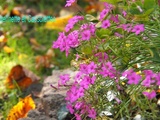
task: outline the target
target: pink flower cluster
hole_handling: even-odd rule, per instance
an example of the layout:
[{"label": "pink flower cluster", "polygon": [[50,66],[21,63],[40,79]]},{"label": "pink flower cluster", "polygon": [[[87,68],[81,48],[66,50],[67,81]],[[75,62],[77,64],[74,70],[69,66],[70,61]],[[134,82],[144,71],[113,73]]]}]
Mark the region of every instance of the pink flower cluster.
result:
[{"label": "pink flower cluster", "polygon": [[[120,22],[118,16],[118,14],[116,15],[111,14],[109,19],[105,20],[106,16],[109,15],[109,13],[112,13],[111,12],[113,8],[114,7],[110,4],[106,3],[104,3],[105,7],[104,11],[103,9],[102,12],[100,14],[100,19],[102,22],[102,23],[101,27],[105,29],[110,27],[111,25],[111,21],[112,21],[117,24],[120,24],[118,27],[124,29],[122,30],[129,32],[127,33],[131,32],[136,33],[134,34],[138,35],[142,32],[144,32],[145,28],[144,30],[144,25],[142,24],[135,25],[136,26],[132,27],[133,25],[131,24],[122,24],[118,23]],[[125,18],[127,14],[127,12],[123,10],[122,13],[122,14]]]},{"label": "pink flower cluster", "polygon": [[67,57],[71,48],[75,48],[78,47],[81,41],[89,41],[91,37],[95,35],[96,27],[95,29],[95,24],[92,23],[86,24],[81,25],[81,29],[79,30],[75,30],[71,31],[75,24],[81,20],[85,19],[81,16],[75,16],[69,20],[67,26],[66,24],[65,31],[67,32],[72,31],[69,33],[61,32],[60,31],[59,36],[57,40],[53,42],[53,46],[51,47],[55,48],[59,48],[62,52],[65,51],[66,53],[66,55]]},{"label": "pink flower cluster", "polygon": [[[85,93],[85,90],[89,89],[89,86],[95,83],[96,78],[97,77],[92,74],[96,73],[97,65],[93,62],[89,63],[91,64],[81,64],[80,66],[80,70],[75,77],[75,82],[74,82],[69,90],[66,94],[66,98],[65,98],[68,102],[67,107],[69,110],[71,114],[75,114],[77,120],[81,120],[81,119],[80,115],[85,114],[87,114],[89,118],[95,119],[96,116],[96,112],[94,108],[89,104],[88,104],[84,101],[80,101],[80,99],[84,97]],[[59,83],[61,83],[61,85],[65,85],[69,78],[68,74],[63,74],[65,75],[61,75],[60,78]],[[81,112],[78,114],[74,111],[77,110]]]},{"label": "pink flower cluster", "polygon": [[[104,61],[97,64],[96,65],[93,61],[88,64],[80,64],[79,71],[74,78],[75,81],[67,92],[66,94],[66,98],[65,98],[68,104],[67,105],[68,110],[69,108],[70,113],[74,114],[77,118],[77,120],[81,118],[80,116],[83,114],[87,114],[89,118],[95,119],[96,117],[96,109],[91,106],[90,104],[85,101],[84,100],[85,95],[85,91],[90,89],[89,88],[94,84],[96,83],[94,82],[98,79],[97,76],[101,75],[104,77],[109,77],[113,79],[116,77],[116,71],[109,60],[107,63],[107,58],[108,58],[106,53],[97,53],[96,55],[99,60],[100,61]],[[66,83],[69,79],[70,78],[68,74],[63,74],[65,75],[61,75],[60,78],[59,83],[61,83],[61,85],[66,85]],[[74,111],[79,111],[79,115],[78,113]],[[104,57],[101,56],[104,55]]]},{"label": "pink flower cluster", "polygon": [[73,28],[76,23],[82,20],[84,20],[84,17],[82,16],[75,16],[69,20],[68,23],[65,28],[65,31],[68,32]]},{"label": "pink flower cluster", "polygon": [[[118,80],[120,76],[122,76],[126,78],[128,82],[128,86],[132,84],[132,85],[136,85],[140,84],[147,89],[152,89],[151,86],[156,86],[160,85],[160,73],[155,73],[151,70],[144,70],[141,75],[135,72],[134,71],[133,69],[127,70],[120,74],[121,73],[117,72],[110,61],[108,61],[108,55],[105,53],[100,52],[95,54],[95,56],[97,56],[99,62],[97,65],[96,63],[92,61],[88,64],[80,64],[79,71],[74,78],[75,81],[74,82],[71,86],[69,90],[67,91],[65,100],[67,101],[67,107],[71,114],[74,114],[77,120],[81,120],[81,116],[85,115],[84,114],[93,119],[95,119],[97,114],[96,112],[96,108],[93,108],[89,102],[88,104],[85,100],[86,91],[88,91],[92,85],[96,84],[95,83],[99,78],[99,76],[101,76],[106,79],[114,80],[117,85],[118,85],[117,79]],[[59,84],[62,85],[66,85],[70,78],[68,73],[60,76]],[[154,89],[151,91],[143,91],[142,94],[148,98],[150,100],[156,97],[156,93]],[[121,104],[122,101],[121,100],[117,98],[116,101],[119,103],[117,104]],[[117,88],[117,92],[119,89],[120,88]]]},{"label": "pink flower cluster", "polygon": [[132,32],[133,32],[137,35],[139,35],[142,31],[143,33],[145,29],[143,24],[138,24],[133,27],[132,24],[122,24],[117,27],[124,29],[122,30],[129,32],[127,33]]},{"label": "pink flower cluster", "polygon": [[[125,77],[127,80],[128,85],[132,85],[130,84],[136,85],[140,84],[144,87],[149,88],[154,85],[156,85],[154,86],[160,85],[160,73],[155,73],[151,70],[147,70],[143,71],[143,72],[145,76],[138,74],[131,69],[126,71],[121,74],[116,70],[114,66],[108,59],[109,58],[106,52],[98,52],[94,55],[95,59],[99,62],[96,63],[92,61],[89,63],[84,64],[80,64],[79,69],[79,71],[74,78],[74,82],[71,86],[69,90],[67,91],[65,100],[67,101],[67,107],[71,114],[74,114],[77,120],[81,120],[82,116],[85,115],[93,119],[95,119],[97,114],[96,109],[89,102],[85,100],[86,91],[89,91],[90,87],[95,84],[97,80],[99,80],[100,75],[102,79],[105,79],[116,80],[114,81],[118,87],[118,82],[115,81],[119,80],[120,75],[121,76]],[[69,53],[71,48],[75,48],[79,46],[82,42],[87,41],[88,41],[96,36],[95,34],[96,30],[95,24],[91,22],[80,25],[79,29],[77,30],[73,30],[74,26],[80,21],[81,21],[85,20],[83,16],[75,16],[69,20],[68,23],[65,28],[65,32],[60,32],[59,35],[58,39],[54,42],[53,43],[53,48],[59,48],[62,52],[65,51],[67,57]],[[107,20],[106,17],[108,15],[112,12],[113,8],[112,4],[104,3],[105,7],[105,8],[100,14],[100,19],[99,19],[102,23],[101,28],[107,29],[107,28],[111,27],[112,23],[116,24],[118,28],[122,28],[125,31],[129,33],[131,32],[136,34],[137,35],[138,35],[143,32],[144,32],[145,29],[143,24],[138,24],[134,26],[130,23],[126,24],[121,24],[117,15],[110,14],[110,16]],[[58,83],[58,86],[65,86],[70,79],[70,78],[69,74],[65,74],[60,76],[60,79]],[[142,94],[146,96],[149,99],[153,99],[156,95],[156,94],[155,90],[153,90],[149,92],[145,90]],[[71,5],[76,1],[74,0],[67,0],[67,2],[66,7]],[[127,15],[126,10],[121,13],[125,18]],[[114,34],[118,37],[122,37],[124,36],[118,33],[116,33]],[[77,61],[79,57],[77,54]],[[122,100],[116,99],[120,101]]]},{"label": "pink flower cluster", "polygon": [[[127,78],[128,80],[128,84],[136,84],[134,85],[140,84],[148,89],[150,89],[155,88],[156,90],[156,87],[160,85],[160,73],[155,73],[151,70],[144,70],[143,72],[144,76],[143,74],[142,76],[138,74],[131,69],[126,71],[121,75]],[[144,95],[149,99],[152,99],[156,97],[156,92],[157,91],[153,90],[149,92],[148,91],[144,91],[143,94]],[[144,78],[143,80],[141,79]],[[142,77],[143,76],[145,77]]]}]

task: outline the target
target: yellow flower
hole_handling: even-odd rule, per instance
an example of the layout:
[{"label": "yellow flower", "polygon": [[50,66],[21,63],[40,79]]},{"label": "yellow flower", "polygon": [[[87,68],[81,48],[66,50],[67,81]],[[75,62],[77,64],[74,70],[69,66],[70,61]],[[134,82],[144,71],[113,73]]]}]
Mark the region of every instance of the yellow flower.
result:
[{"label": "yellow flower", "polygon": [[14,52],[14,49],[7,46],[4,46],[3,49],[6,53],[10,53]]},{"label": "yellow flower", "polygon": [[130,47],[132,45],[130,44],[126,44],[126,47]]},{"label": "yellow flower", "polygon": [[55,20],[53,21],[48,21],[45,25],[46,28],[49,29],[53,29],[64,30],[65,27],[68,22],[68,20],[72,18],[74,16],[72,15],[67,15],[67,16],[55,18]]},{"label": "yellow flower", "polygon": [[30,95],[26,96],[24,99],[20,99],[20,101],[14,106],[13,107],[10,111],[8,116],[6,120],[19,120],[17,119],[22,118],[27,117],[27,115],[29,111],[29,110],[34,109],[35,109],[35,104],[31,96],[32,95]]}]

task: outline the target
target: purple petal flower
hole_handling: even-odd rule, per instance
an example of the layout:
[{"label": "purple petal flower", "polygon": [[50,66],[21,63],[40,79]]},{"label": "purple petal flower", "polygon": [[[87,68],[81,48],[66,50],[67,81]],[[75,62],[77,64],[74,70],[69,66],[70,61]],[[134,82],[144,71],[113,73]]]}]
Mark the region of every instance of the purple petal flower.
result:
[{"label": "purple petal flower", "polygon": [[122,35],[117,32],[115,32],[114,35],[120,38],[123,38],[123,35]]},{"label": "purple petal flower", "polygon": [[156,92],[154,90],[151,92],[145,92],[147,91],[143,92],[142,91],[143,95],[144,95],[150,100],[156,97]]},{"label": "purple petal flower", "polygon": [[142,84],[143,86],[150,87],[151,83],[151,78],[152,77],[148,76],[143,80]]},{"label": "purple petal flower", "polygon": [[102,22],[102,26],[101,27],[106,29],[106,28],[110,27],[110,21],[109,20],[105,20]]},{"label": "purple petal flower", "polygon": [[108,55],[104,52],[105,53],[100,52],[98,53],[97,54],[96,52],[95,57],[98,57],[98,61],[101,62],[106,61],[108,59]]},{"label": "purple petal flower", "polygon": [[69,0],[65,1],[67,2],[65,6],[66,7],[68,7],[72,5],[75,1],[76,0]]},{"label": "purple petal flower", "polygon": [[88,115],[90,118],[95,119],[96,117],[96,112],[94,108],[92,108],[88,110]]},{"label": "purple petal flower", "polygon": [[74,114],[76,118],[76,120],[82,120],[80,115],[76,113]]},{"label": "purple petal flower", "polygon": [[110,4],[106,2],[104,2],[104,5],[107,10],[111,11],[113,8],[112,4]]},{"label": "purple petal flower", "polygon": [[66,41],[68,43],[69,47],[75,48],[75,47],[79,46],[79,42],[80,43],[78,38],[79,32],[76,30],[72,32],[67,36]]},{"label": "purple petal flower", "polygon": [[137,74],[135,72],[133,73],[128,76],[128,84],[133,84],[137,85],[139,82],[141,78],[141,76]]},{"label": "purple petal flower", "polygon": [[144,32],[145,28],[144,30],[144,25],[142,24],[137,24],[139,25],[135,25],[132,30],[133,33],[134,31],[136,35],[141,34],[139,33]]},{"label": "purple petal flower", "polygon": [[160,85],[160,73],[158,73],[155,77],[157,82],[156,85]]},{"label": "purple petal flower", "polygon": [[141,78],[141,76],[139,75],[131,69],[129,70],[128,70],[123,73],[122,72],[122,76],[126,77],[128,80],[128,84],[133,84],[137,85],[139,82]]},{"label": "purple petal flower", "polygon": [[60,75],[60,81],[61,85],[66,85],[66,82],[70,80],[70,78],[69,74],[62,74],[64,75]]},{"label": "purple petal flower", "polygon": [[97,66],[94,62],[91,62],[88,66],[88,73],[90,74],[91,73],[95,73]]},{"label": "purple petal flower", "polygon": [[132,24],[123,24],[118,27],[121,28],[125,31],[130,32],[131,32],[132,28]]},{"label": "purple petal flower", "polygon": [[75,106],[74,106],[76,110],[79,110],[83,104],[83,102],[76,102]]},{"label": "purple petal flower", "polygon": [[122,14],[125,18],[127,14],[127,12],[123,10],[122,13]]},{"label": "purple petal flower", "polygon": [[108,9],[104,9],[100,14],[100,20],[103,20],[108,13],[110,11]]},{"label": "purple petal flower", "polygon": [[84,64],[80,64],[80,72],[85,73],[83,74],[88,74],[88,65]]},{"label": "purple petal flower", "polygon": [[115,15],[111,15],[110,20],[111,20],[116,23],[119,23],[118,15],[113,16]]},{"label": "purple petal flower", "polygon": [[68,23],[65,28],[65,31],[68,32],[73,28],[75,24],[81,20],[85,19],[84,18],[83,16],[75,16],[69,20]]},{"label": "purple petal flower", "polygon": [[71,104],[67,104],[67,106],[66,106],[68,110],[69,110],[72,115],[74,112],[73,106]]},{"label": "purple petal flower", "polygon": [[90,40],[91,34],[90,30],[85,30],[81,33],[82,37],[81,39],[84,40]]}]

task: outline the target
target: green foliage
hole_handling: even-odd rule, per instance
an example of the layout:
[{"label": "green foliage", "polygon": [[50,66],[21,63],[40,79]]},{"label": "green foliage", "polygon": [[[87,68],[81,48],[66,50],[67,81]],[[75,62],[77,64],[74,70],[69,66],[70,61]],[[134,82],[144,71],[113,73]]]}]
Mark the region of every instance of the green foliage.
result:
[{"label": "green foliage", "polygon": [[[103,111],[112,113],[114,119],[132,119],[138,114],[145,118],[150,119],[155,119],[155,120],[159,118],[159,110],[155,101],[157,100],[155,95],[160,83],[155,82],[156,81],[160,80],[155,77],[160,71],[160,16],[160,8],[157,4],[155,0],[144,0],[143,4],[141,0],[134,1],[136,2],[125,0],[101,0],[113,4],[113,9],[108,9],[111,11],[109,13],[105,14],[103,20],[100,20],[93,16],[87,14],[83,25],[88,24],[91,22],[95,23],[96,29],[96,34],[89,39],[85,41],[80,38],[80,44],[76,49],[80,56],[77,62],[79,70],[82,76],[78,80],[71,88],[67,95],[72,94],[72,89],[76,86],[76,87],[84,89],[84,97],[78,97],[72,100],[67,100],[72,106],[76,110],[75,104],[78,102],[86,103],[92,106],[95,110],[96,108],[97,116],[104,116],[100,114]],[[154,76],[150,81],[154,81],[154,84],[150,83],[146,85],[145,80],[149,78],[147,78],[149,73],[145,73],[144,70],[149,70],[154,72]],[[114,77],[110,77],[110,73],[112,70],[108,69],[112,66],[106,64],[109,60],[112,64],[116,70]],[[95,72],[91,73],[85,71],[90,70],[90,63],[96,64]],[[90,79],[86,81],[84,76],[91,77],[97,77],[94,84],[90,83]],[[117,15],[119,20],[118,23],[110,19],[111,15]],[[138,83],[129,83],[130,78],[135,82],[136,80],[135,76],[140,76]],[[144,92],[149,93],[152,91],[155,93],[153,98],[148,97]],[[106,99],[109,95],[106,94],[111,91],[114,98],[113,100]],[[106,25],[107,28],[103,27],[104,20],[110,20],[110,25]],[[75,113],[78,113],[82,117],[87,114],[80,113],[83,108],[79,108]],[[103,53],[99,56],[102,60],[98,62],[96,55],[98,53]],[[123,9],[127,11],[127,15],[125,17],[122,13]],[[108,58],[103,59],[105,52],[108,56]],[[82,84],[84,82],[89,85],[84,87]],[[134,76],[131,71],[127,71],[126,75],[124,75],[127,70],[133,70]],[[131,25],[128,27],[120,27],[124,25]],[[105,77],[103,72],[109,73]],[[117,102],[116,98],[117,98],[122,102]],[[109,68],[103,71],[104,67]],[[142,31],[138,33],[136,32],[142,29]],[[80,36],[82,31],[80,27]],[[85,68],[82,68],[84,64]],[[140,28],[135,28],[138,26]]]},{"label": "green foliage", "polygon": [[[18,22],[20,23],[8,22],[2,22],[4,23],[0,23],[1,28],[0,29],[3,33],[5,33],[7,41],[4,46],[6,46],[13,49],[13,52],[7,54],[2,45],[0,49],[0,111],[2,111],[2,114],[0,113],[0,120],[2,115],[4,120],[7,117],[9,110],[17,103],[19,98],[23,95],[20,90],[16,89],[10,90],[5,87],[5,80],[7,77],[12,67],[18,64],[20,64],[24,67],[32,71],[36,74],[40,76],[50,75],[53,69],[60,69],[68,67],[70,65],[70,61],[72,57],[72,55],[69,56],[70,59],[67,59],[64,54],[63,54],[56,50],[54,51],[55,57],[54,56],[51,58],[54,66],[53,68],[42,68],[42,70],[38,70],[34,67],[36,66],[35,59],[36,56],[41,55],[41,56],[45,55],[48,49],[52,48],[52,44],[53,40],[56,40],[58,32],[59,31],[53,30],[49,30],[44,27],[44,23],[33,23],[25,22],[27,23]],[[40,12],[45,14],[45,10],[47,10],[47,15],[57,16],[59,11],[62,7],[62,4],[64,4],[64,1],[60,0],[54,1],[47,0],[49,1],[42,0],[38,1],[34,0],[29,1],[23,0],[12,0],[8,1],[0,0],[0,13],[7,5],[8,11],[7,17],[8,16],[12,9],[16,6],[21,6],[19,7],[25,6],[30,9],[34,10],[39,12],[35,14],[37,14]],[[33,48],[33,44],[31,43],[30,38],[35,38],[38,44],[43,48],[45,49],[40,49],[36,50]],[[56,7],[56,9],[52,10]]]},{"label": "green foliage", "polygon": [[101,1],[109,3],[114,5],[118,5],[116,4],[123,1],[124,0],[101,0]]},{"label": "green foliage", "polygon": [[18,103],[20,97],[22,97],[22,95],[21,91],[17,90],[19,89],[14,89],[12,90],[8,90],[6,94],[5,92],[5,97],[4,95],[2,99],[0,96],[0,109],[2,110],[2,114],[4,118],[6,118],[11,108]]}]

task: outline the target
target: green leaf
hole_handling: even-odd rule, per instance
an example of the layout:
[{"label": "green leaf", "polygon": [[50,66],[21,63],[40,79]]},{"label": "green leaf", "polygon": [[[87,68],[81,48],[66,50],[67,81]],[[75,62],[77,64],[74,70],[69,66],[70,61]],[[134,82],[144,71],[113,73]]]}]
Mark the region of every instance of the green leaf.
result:
[{"label": "green leaf", "polygon": [[152,58],[151,59],[152,61],[160,63],[160,56],[157,49],[152,47],[152,48],[149,49],[150,53]]},{"label": "green leaf", "polygon": [[90,45],[86,44],[87,45],[83,45],[81,48],[81,51],[82,53],[87,55],[92,54],[92,49]]},{"label": "green leaf", "polygon": [[97,18],[89,14],[88,14],[84,16],[86,17],[85,18],[89,21],[98,21]]},{"label": "green leaf", "polygon": [[109,29],[99,29],[101,30],[97,30],[96,33],[97,36],[102,39],[103,38],[107,37],[108,36],[112,33]]},{"label": "green leaf", "polygon": [[125,24],[126,23],[126,19],[121,15],[118,15],[118,19],[120,20],[120,23]]},{"label": "green leaf", "polygon": [[156,1],[154,0],[144,0],[144,8],[147,10],[153,8],[155,8],[156,4]]},{"label": "green leaf", "polygon": [[100,1],[109,3],[115,5],[119,2],[122,2],[124,0],[100,0]]}]

